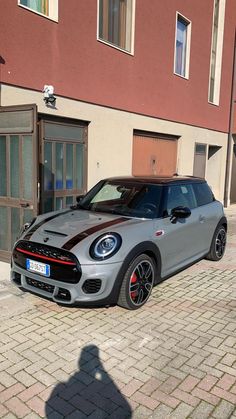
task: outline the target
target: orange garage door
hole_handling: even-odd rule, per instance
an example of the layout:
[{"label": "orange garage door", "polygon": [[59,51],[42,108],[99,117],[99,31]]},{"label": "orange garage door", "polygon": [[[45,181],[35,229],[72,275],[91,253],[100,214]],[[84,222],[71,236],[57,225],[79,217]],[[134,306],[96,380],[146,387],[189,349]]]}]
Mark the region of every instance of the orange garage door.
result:
[{"label": "orange garage door", "polygon": [[133,151],[132,174],[135,176],[156,175],[167,176],[173,175],[176,171],[177,159],[177,137],[170,138],[158,136],[150,136],[142,134],[134,134],[133,141]]}]

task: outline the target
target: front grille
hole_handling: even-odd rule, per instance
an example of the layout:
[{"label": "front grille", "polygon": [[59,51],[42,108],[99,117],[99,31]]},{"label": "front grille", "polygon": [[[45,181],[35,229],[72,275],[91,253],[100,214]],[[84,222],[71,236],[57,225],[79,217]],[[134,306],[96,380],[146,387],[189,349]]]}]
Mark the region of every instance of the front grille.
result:
[{"label": "front grille", "polygon": [[77,261],[75,257],[70,253],[66,251],[50,246],[38,243],[27,241],[21,241],[21,242],[17,244],[17,249],[21,249],[20,250],[29,252],[36,255],[36,256],[40,256],[45,258],[49,258],[55,261],[68,263],[72,263],[77,264]]},{"label": "front grille", "polygon": [[87,294],[92,294],[96,293],[100,290],[101,286],[101,279],[87,279],[84,283],[82,287],[83,292]]},{"label": "front grille", "polygon": [[33,278],[26,277],[26,281],[29,286],[34,287],[49,293],[52,294],[54,290],[55,287],[49,284],[45,283],[44,282],[32,279]]},{"label": "front grille", "polygon": [[18,242],[13,251],[13,257],[15,264],[24,269],[26,269],[26,260],[29,259],[46,264],[50,265],[50,278],[60,281],[71,283],[78,283],[80,279],[81,275],[81,270],[80,265],[77,259],[74,255],[67,251],[50,246],[38,243],[27,241],[23,241]]}]

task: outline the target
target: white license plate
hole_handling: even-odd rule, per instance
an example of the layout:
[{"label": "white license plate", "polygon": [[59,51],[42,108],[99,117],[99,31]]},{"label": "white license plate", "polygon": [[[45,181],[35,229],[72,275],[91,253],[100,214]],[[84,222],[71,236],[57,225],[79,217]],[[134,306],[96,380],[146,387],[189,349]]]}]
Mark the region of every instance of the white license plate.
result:
[{"label": "white license plate", "polygon": [[50,265],[35,261],[30,259],[26,259],[26,267],[28,271],[30,271],[41,274],[42,275],[49,277],[50,275]]}]

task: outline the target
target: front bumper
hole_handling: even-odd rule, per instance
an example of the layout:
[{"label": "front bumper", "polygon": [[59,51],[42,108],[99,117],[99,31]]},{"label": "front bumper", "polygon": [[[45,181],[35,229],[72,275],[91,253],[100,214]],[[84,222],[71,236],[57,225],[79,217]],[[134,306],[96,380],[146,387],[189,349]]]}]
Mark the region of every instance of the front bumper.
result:
[{"label": "front bumper", "polygon": [[81,265],[81,275],[79,281],[76,283],[68,283],[66,279],[66,273],[58,280],[28,271],[18,266],[13,261],[12,264],[11,275],[11,279],[17,286],[29,291],[57,302],[69,305],[78,304],[84,305],[113,304],[117,302],[118,295],[118,291],[116,282],[122,263],[114,263]]}]

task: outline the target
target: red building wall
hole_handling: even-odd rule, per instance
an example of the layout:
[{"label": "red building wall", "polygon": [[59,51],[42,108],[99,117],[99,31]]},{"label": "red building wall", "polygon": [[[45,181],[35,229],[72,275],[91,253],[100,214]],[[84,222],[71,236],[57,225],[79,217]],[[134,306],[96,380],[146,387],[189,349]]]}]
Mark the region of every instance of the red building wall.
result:
[{"label": "red building wall", "polygon": [[[18,6],[16,0],[0,0],[1,25],[0,30],[0,54],[5,62],[1,67],[0,77],[3,83],[24,87],[41,91],[45,84],[54,84],[55,94],[151,116],[227,132],[229,124],[229,115],[232,73],[234,35],[236,19],[236,7],[235,0],[227,0],[226,5],[225,27],[221,86],[220,107],[208,103],[208,90],[210,59],[213,8],[214,0],[194,1],[179,0],[157,1],[136,0],[134,57],[97,41],[97,2],[93,0],[59,0],[59,22],[56,23]],[[173,74],[176,10],[192,22],[189,81]]]}]

